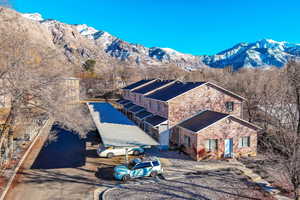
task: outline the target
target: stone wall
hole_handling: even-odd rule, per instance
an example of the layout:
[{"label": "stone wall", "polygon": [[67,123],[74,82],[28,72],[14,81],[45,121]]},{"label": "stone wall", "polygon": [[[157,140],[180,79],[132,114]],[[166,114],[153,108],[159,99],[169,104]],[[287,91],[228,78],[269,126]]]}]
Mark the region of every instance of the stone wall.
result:
[{"label": "stone wall", "polygon": [[[242,118],[242,102],[238,99],[228,95],[221,91],[209,86],[201,86],[191,90],[187,92],[172,99],[168,102],[169,106],[169,110],[168,117],[169,115],[170,126],[176,125],[179,122],[197,113],[201,110],[211,110],[224,113],[228,113],[236,116]],[[227,102],[234,102],[234,110],[231,112],[227,112],[225,104]]]},{"label": "stone wall", "polygon": [[[220,158],[224,157],[225,144],[224,140],[232,138],[233,140],[233,149],[234,157],[249,156],[256,156],[257,148],[257,131],[247,125],[240,122],[234,118],[228,118],[216,123],[209,127],[195,134],[188,130],[180,127],[173,128],[173,134],[179,134],[179,145],[183,144],[183,139],[184,135],[191,136],[192,146],[190,147],[186,147],[185,150],[193,159],[198,160],[210,157],[211,158]],[[208,139],[218,139],[218,146],[217,151],[213,152],[208,152],[205,148],[205,141]],[[239,147],[239,139],[244,136],[250,136],[250,147]]]}]

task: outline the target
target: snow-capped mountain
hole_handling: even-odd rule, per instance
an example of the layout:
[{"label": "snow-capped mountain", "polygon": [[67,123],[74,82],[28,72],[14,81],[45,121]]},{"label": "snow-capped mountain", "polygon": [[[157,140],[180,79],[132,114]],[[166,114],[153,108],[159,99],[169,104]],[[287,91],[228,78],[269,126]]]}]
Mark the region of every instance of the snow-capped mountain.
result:
[{"label": "snow-capped mountain", "polygon": [[[118,60],[131,62],[129,63],[139,66],[154,66],[174,64],[176,66],[191,70],[204,66],[198,56],[195,56],[181,53],[169,48],[163,48],[155,47],[149,48],[142,45],[130,43],[120,39],[104,31],[95,29],[84,24],[71,25],[62,23],[55,20],[43,19],[41,15],[37,13],[32,14],[22,14],[22,16],[48,27],[53,36],[54,43],[64,47],[65,53],[70,61],[72,60],[76,51],[84,52],[85,57],[96,57],[101,54],[105,54]],[[79,37],[75,36],[78,34],[84,38],[89,40],[89,47],[82,47],[83,39],[80,41]],[[73,48],[77,46],[80,47]]]},{"label": "snow-capped mountain", "polygon": [[219,68],[223,68],[227,66],[233,66],[234,69],[238,69],[242,67],[251,67],[272,66],[281,67],[285,65],[290,59],[300,59],[300,44],[293,44],[286,42],[279,42],[269,39],[263,39],[253,43],[240,43],[229,49],[221,52],[215,55],[209,56],[200,56],[201,60],[206,64],[212,67]]},{"label": "snow-capped mountain", "polygon": [[[151,66],[174,65],[189,70],[193,70],[205,66],[209,66],[215,68],[223,68],[227,66],[232,66],[236,70],[243,67],[252,67],[271,66],[282,67],[291,59],[300,59],[300,44],[293,44],[286,42],[279,42],[269,39],[265,39],[251,43],[242,42],[228,49],[214,55],[209,55],[198,56],[182,53],[170,48],[153,47],[149,48],[142,45],[130,43],[114,36],[107,32],[90,27],[84,24],[70,25],[55,20],[45,19],[38,13],[31,14],[22,14],[23,17],[29,19],[35,23],[47,28],[52,38],[52,42],[63,50],[66,57],[72,62],[83,63],[86,59],[111,60],[118,60],[128,64],[128,66],[140,66],[144,67]],[[109,60],[105,63],[111,63]]]},{"label": "snow-capped mountain", "polygon": [[36,21],[43,21],[44,20],[41,15],[42,14],[36,13],[27,13],[23,14],[23,16],[29,19]]}]

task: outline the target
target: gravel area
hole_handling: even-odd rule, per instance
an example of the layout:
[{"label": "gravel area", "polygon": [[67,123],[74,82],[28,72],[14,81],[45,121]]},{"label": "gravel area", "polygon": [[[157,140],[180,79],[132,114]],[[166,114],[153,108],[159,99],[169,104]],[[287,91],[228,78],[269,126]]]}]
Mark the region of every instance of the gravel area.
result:
[{"label": "gravel area", "polygon": [[217,164],[223,163],[227,161],[214,160],[202,161],[196,161],[191,159],[188,155],[182,153],[180,154],[179,155],[178,151],[159,151],[158,149],[154,148],[151,149],[148,149],[145,151],[146,155],[154,156],[159,158],[166,159],[171,162],[171,165],[166,167],[169,167],[178,168],[190,170],[194,170],[196,165],[207,164],[207,163],[212,164],[216,163]]},{"label": "gravel area", "polygon": [[227,170],[221,170],[223,171],[198,172],[185,177],[172,180],[149,181],[149,179],[145,179],[145,181],[132,181],[131,183],[122,185],[118,188],[111,190],[105,193],[105,198],[110,200],[119,199],[133,200],[138,199],[149,199],[153,200],[158,199],[173,199],[171,200],[180,199],[216,199],[220,200],[224,199],[272,199],[269,195],[261,191],[260,188],[252,184],[242,175],[238,175],[235,171]]},{"label": "gravel area", "polygon": [[285,169],[280,166],[276,161],[270,161],[265,157],[262,155],[260,155],[254,158],[251,157],[247,158],[239,159],[240,162],[244,163],[244,165],[248,168],[252,169],[255,173],[259,175],[281,191],[283,195],[290,197],[294,196],[293,195],[291,191],[292,187],[292,186],[288,181],[285,175],[284,176],[284,171]]}]

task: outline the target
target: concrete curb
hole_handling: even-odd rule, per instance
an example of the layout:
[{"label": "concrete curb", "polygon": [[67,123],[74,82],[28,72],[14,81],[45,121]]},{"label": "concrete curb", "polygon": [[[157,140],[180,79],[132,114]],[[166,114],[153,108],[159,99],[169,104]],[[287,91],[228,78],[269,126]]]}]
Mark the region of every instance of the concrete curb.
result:
[{"label": "concrete curb", "polygon": [[118,187],[113,187],[115,188],[109,188],[103,191],[102,192],[101,196],[101,200],[106,200],[107,199],[106,196],[107,192],[111,191],[115,189],[118,189]]},{"label": "concrete curb", "polygon": [[7,185],[5,189],[2,193],[0,199],[0,200],[4,200],[4,199],[12,184],[16,175],[23,163],[27,156],[38,139],[39,137],[43,132],[44,128],[45,128],[53,123],[53,121],[52,119],[48,119],[41,129],[40,128],[39,132],[34,139],[22,157],[14,171],[12,176],[11,176]]}]

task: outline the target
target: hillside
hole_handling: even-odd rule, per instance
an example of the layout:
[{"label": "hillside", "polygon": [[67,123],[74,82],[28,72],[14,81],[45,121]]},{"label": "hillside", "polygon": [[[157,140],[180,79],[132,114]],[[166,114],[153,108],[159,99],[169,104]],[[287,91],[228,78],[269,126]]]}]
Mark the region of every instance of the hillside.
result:
[{"label": "hillside", "polygon": [[240,43],[228,49],[214,55],[192,55],[182,53],[170,48],[153,47],[149,48],[139,44],[130,43],[114,36],[107,32],[90,27],[84,24],[77,24],[73,25],[67,24],[51,19],[44,19],[39,13],[29,14],[21,14],[9,9],[3,9],[0,14],[0,19],[13,18],[8,26],[2,27],[1,31],[9,32],[11,27],[20,27],[26,31],[29,39],[43,47],[47,46],[55,49],[62,53],[67,60],[80,68],[87,59],[92,59],[97,61],[96,70],[115,67],[121,64],[126,67],[147,67],[176,66],[186,70],[192,70],[207,66],[215,68],[223,68],[227,66],[233,66],[235,70],[244,67],[261,67],[270,66],[283,67],[289,59],[299,58],[300,52],[300,45],[286,42],[279,42],[269,39],[265,39],[251,43]]}]

